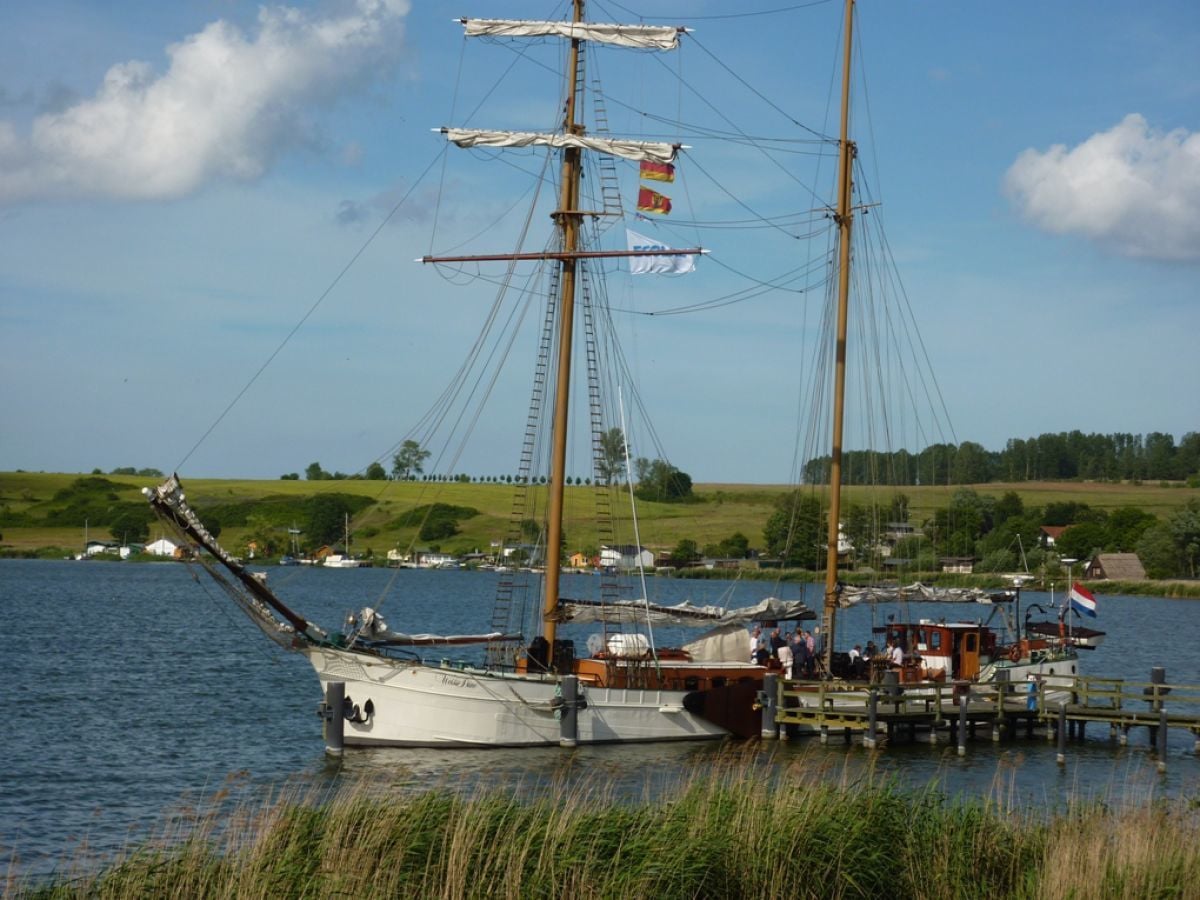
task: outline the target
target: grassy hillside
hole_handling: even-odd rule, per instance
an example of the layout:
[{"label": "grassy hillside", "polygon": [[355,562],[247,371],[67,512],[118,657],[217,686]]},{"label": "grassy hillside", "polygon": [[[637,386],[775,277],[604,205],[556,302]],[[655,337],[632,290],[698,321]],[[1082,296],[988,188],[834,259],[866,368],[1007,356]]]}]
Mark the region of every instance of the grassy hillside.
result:
[{"label": "grassy hillside", "polygon": [[[400,525],[395,521],[407,511],[435,502],[477,509],[479,514],[461,521],[459,534],[437,542],[443,550],[456,553],[488,548],[491,542],[506,537],[512,509],[513,487],[499,484],[431,484],[416,482],[187,479],[185,484],[190,502],[202,513],[219,510],[223,522],[222,543],[239,553],[248,529],[243,522],[247,513],[266,515],[282,530],[299,502],[321,493],[363,497],[364,508],[352,519],[355,549],[381,555],[394,546],[406,547],[416,540],[417,527]],[[742,531],[754,546],[762,543],[762,530],[777,498],[789,489],[783,485],[696,484],[697,502],[685,504],[638,503],[638,516],[642,543],[655,549],[670,549],[683,539],[692,539],[702,546]],[[62,521],[74,509],[64,495],[81,476],[75,473],[0,473],[0,532],[3,546],[17,550],[57,547],[72,550],[82,548],[85,512],[79,512],[77,521]],[[1087,483],[993,483],[974,487],[980,494],[998,496],[1011,489],[1021,495],[1027,508],[1058,501],[1078,501],[1106,511],[1132,505],[1162,517],[1200,495],[1200,489],[1175,485]],[[572,486],[567,491],[566,528],[570,550],[598,544],[598,536],[590,523],[596,503],[590,487]],[[957,487],[909,487],[902,490],[910,499],[911,519],[918,525],[947,503]],[[140,489],[155,480],[150,477],[106,475],[105,497],[113,504],[140,502]],[[847,503],[887,502],[893,489],[847,488]],[[619,523],[616,540],[633,543],[631,524]],[[90,536],[107,539],[109,529],[92,521]],[[532,491],[536,510],[544,507],[544,489]]]}]

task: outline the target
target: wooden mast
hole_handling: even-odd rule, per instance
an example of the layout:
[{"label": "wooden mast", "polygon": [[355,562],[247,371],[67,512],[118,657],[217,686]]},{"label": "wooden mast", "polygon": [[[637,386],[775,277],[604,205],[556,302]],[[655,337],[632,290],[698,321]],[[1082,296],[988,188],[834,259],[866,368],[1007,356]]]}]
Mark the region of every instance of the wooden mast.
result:
[{"label": "wooden mast", "polygon": [[[579,190],[581,175],[581,149],[570,147],[564,150],[559,210],[555,214],[562,236],[564,257],[561,261],[558,357],[554,413],[552,429],[552,450],[548,518],[546,538],[543,613],[543,632],[552,653],[556,632],[555,617],[559,594],[567,436],[577,261],[573,255],[579,247]],[[567,67],[567,93],[564,114],[564,133],[583,134],[583,127],[577,120],[580,38],[572,38]],[[580,23],[583,17],[584,0],[574,0],[573,23]]]},{"label": "wooden mast", "polygon": [[849,106],[854,0],[845,0],[844,44],[837,209],[835,218],[839,233],[838,302],[830,479],[830,501],[828,514],[827,567],[823,613],[824,645],[822,660],[826,674],[830,673],[836,633],[836,614],[838,599],[838,554],[841,495],[841,480],[847,333],[851,255],[852,207],[852,166],[856,149],[849,139]]}]

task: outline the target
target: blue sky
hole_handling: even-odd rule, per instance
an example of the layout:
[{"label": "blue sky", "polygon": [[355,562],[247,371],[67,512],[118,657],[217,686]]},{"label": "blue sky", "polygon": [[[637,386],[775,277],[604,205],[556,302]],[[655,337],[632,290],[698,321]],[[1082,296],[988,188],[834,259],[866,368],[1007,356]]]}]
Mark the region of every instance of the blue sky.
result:
[{"label": "blue sky", "polygon": [[[521,215],[508,205],[529,187],[537,157],[521,154],[513,167],[458,149],[442,164],[438,125],[469,124],[525,130],[555,119],[557,50],[541,45],[491,89],[517,57],[511,46],[465,41],[452,19],[465,14],[560,18],[558,3],[458,4],[355,0],[261,6],[235,1],[45,3],[0,7],[0,470],[83,471],[145,465],[196,476],[274,477],[314,462],[352,473],[420,430],[420,418],[454,372],[493,300],[488,286],[413,263],[431,249],[509,250]],[[1128,4],[863,0],[859,8],[855,135],[887,235],[957,438],[999,450],[1005,439],[1063,430],[1183,433],[1200,429],[1200,165],[1200,6],[1190,0]],[[787,482],[795,443],[797,349],[816,315],[805,296],[790,290],[683,316],[616,315],[625,352],[665,453],[698,481]],[[806,128],[832,133],[831,81],[836,75],[841,4],[660,2],[591,4],[591,19],[680,23],[696,29],[671,58],[596,52],[614,132],[670,137],[641,110],[692,123],[716,124],[718,111],[746,133],[795,141],[808,136],[745,90],[748,82]],[[676,211],[644,228],[670,243],[701,241],[714,252],[687,277],[615,276],[610,289],[614,308],[658,311],[725,296],[824,252],[771,231],[689,226],[741,217],[729,193],[762,215],[810,210],[807,184],[828,198],[833,165],[795,177],[729,143],[691,139],[670,192]],[[446,467],[476,474],[514,471],[519,447],[500,423],[482,418],[475,448],[438,450]],[[410,188],[413,194],[218,425],[208,431]],[[488,408],[523,423],[529,363],[500,380]],[[637,172],[621,164],[622,190],[630,206]],[[660,455],[645,439],[634,452]]]}]

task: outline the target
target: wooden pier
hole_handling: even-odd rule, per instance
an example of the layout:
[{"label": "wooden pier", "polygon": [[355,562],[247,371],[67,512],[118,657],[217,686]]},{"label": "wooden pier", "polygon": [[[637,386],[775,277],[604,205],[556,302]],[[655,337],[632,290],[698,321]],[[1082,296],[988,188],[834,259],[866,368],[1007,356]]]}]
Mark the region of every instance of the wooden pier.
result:
[{"label": "wooden pier", "polygon": [[764,738],[786,738],[800,734],[819,734],[823,744],[839,734],[847,744],[858,738],[865,747],[875,748],[889,742],[923,735],[931,744],[956,741],[959,755],[966,754],[968,740],[982,731],[994,742],[1044,732],[1047,739],[1058,741],[1059,762],[1064,764],[1067,737],[1082,739],[1089,722],[1108,726],[1110,738],[1124,746],[1131,730],[1145,727],[1157,752],[1159,768],[1164,770],[1168,731],[1185,728],[1193,737],[1195,751],[1200,755],[1200,686],[1166,684],[1165,670],[1155,668],[1148,683],[1109,678],[1054,676],[1042,681],[1013,683],[923,682],[900,684],[893,680],[868,685],[834,681],[791,681],[768,675],[762,697]]}]

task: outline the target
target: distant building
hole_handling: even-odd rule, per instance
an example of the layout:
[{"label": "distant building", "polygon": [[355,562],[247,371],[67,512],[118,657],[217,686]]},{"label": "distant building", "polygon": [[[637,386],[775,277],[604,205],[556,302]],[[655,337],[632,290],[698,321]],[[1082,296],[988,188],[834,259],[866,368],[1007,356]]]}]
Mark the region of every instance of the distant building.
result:
[{"label": "distant building", "polygon": [[650,570],[654,568],[655,560],[653,552],[641,546],[629,545],[617,545],[613,546],[602,546],[600,553],[600,564],[601,568],[624,569],[634,569],[640,567]]},{"label": "distant building", "polygon": [[1090,580],[1140,581],[1146,579],[1146,573],[1136,553],[1102,553],[1094,556],[1085,567],[1083,578]]},{"label": "distant building", "polygon": [[1058,539],[1070,526],[1041,526],[1039,538],[1041,545],[1046,548],[1054,548]]},{"label": "distant building", "polygon": [[180,554],[179,546],[167,538],[161,538],[145,546],[145,552],[156,556],[177,558]]},{"label": "distant building", "polygon": [[939,559],[939,563],[943,572],[962,574],[972,574],[975,561],[975,557],[944,557]]}]

